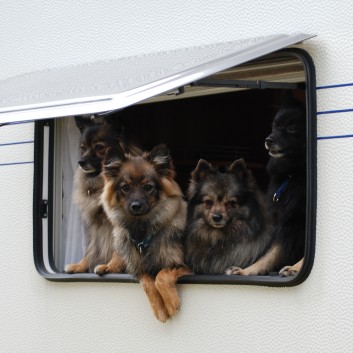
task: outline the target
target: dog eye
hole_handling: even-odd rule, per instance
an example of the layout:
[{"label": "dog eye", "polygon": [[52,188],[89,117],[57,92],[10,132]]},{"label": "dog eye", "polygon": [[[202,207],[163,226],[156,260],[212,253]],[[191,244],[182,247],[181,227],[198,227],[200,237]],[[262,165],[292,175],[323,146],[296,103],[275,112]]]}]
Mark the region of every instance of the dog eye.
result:
[{"label": "dog eye", "polygon": [[235,208],[237,205],[237,201],[233,200],[230,200],[226,202],[226,207],[233,208]]},{"label": "dog eye", "polygon": [[150,184],[145,184],[144,186],[143,184],[143,189],[147,192],[151,191],[153,188],[154,187]]},{"label": "dog eye", "polygon": [[205,199],[207,200],[204,200],[204,202],[207,208],[208,207],[212,207],[214,203],[213,200],[209,199]]},{"label": "dog eye", "polygon": [[101,152],[105,149],[105,145],[103,144],[99,143],[95,145],[94,148],[96,152]]},{"label": "dog eye", "polygon": [[124,184],[120,187],[123,192],[128,192],[130,190],[130,186],[128,184]]},{"label": "dog eye", "polygon": [[297,129],[295,124],[291,124],[287,126],[287,131],[291,133],[293,133],[297,132]]}]

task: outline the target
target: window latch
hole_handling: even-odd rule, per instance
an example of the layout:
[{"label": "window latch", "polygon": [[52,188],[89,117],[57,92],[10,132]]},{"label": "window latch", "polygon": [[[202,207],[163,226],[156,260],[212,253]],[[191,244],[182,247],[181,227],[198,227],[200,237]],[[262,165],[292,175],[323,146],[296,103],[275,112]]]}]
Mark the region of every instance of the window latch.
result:
[{"label": "window latch", "polygon": [[41,203],[41,209],[40,213],[42,218],[47,218],[48,216],[48,200],[42,200]]}]

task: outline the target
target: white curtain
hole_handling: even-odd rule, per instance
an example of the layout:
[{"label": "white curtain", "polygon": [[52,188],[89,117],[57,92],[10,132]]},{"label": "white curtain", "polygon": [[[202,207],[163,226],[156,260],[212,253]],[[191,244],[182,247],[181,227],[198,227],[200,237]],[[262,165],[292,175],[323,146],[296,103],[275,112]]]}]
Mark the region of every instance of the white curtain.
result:
[{"label": "white curtain", "polygon": [[79,148],[80,133],[73,118],[63,119],[62,140],[62,180],[63,202],[62,207],[63,211],[62,218],[62,232],[60,248],[59,270],[63,270],[65,264],[78,262],[82,259],[85,247],[86,246],[82,223],[80,218],[80,214],[77,206],[72,201],[73,181],[75,172],[80,155]]}]

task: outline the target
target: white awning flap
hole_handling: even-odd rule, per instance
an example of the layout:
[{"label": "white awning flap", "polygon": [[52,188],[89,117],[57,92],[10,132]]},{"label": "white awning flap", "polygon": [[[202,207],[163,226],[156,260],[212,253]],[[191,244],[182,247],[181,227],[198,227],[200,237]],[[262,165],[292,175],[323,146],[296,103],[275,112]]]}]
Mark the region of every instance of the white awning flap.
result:
[{"label": "white awning flap", "polygon": [[0,123],[33,120],[94,113],[119,109],[203,78],[215,73],[246,62],[313,37],[314,35],[299,33],[289,35],[283,34],[239,40],[168,51],[95,62],[76,66],[34,72],[0,81]]}]

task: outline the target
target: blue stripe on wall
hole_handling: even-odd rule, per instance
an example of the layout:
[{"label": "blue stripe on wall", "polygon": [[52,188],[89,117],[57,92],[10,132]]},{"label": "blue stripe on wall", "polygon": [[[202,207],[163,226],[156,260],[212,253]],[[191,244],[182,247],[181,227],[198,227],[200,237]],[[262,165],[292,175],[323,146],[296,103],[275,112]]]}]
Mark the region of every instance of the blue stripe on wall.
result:
[{"label": "blue stripe on wall", "polygon": [[348,134],[350,135],[339,135],[327,136],[323,136],[317,137],[317,140],[335,139],[348,138],[353,138],[353,134]]},{"label": "blue stripe on wall", "polygon": [[332,114],[336,113],[340,113],[353,112],[353,108],[351,108],[347,109],[333,110],[317,112],[317,115]]},{"label": "blue stripe on wall", "polygon": [[[353,108],[348,108],[350,109],[345,109],[333,110],[317,112],[317,115],[323,115],[328,114],[341,113],[352,112],[353,110]],[[353,86],[353,83],[347,83],[343,84],[338,84],[332,85],[320,86],[316,87],[317,90],[326,89],[336,88]]]},{"label": "blue stripe on wall", "polygon": [[323,86],[319,86],[315,88],[318,90],[323,89],[338,88],[342,87],[353,86],[353,83],[346,83],[344,84],[329,85]]},{"label": "blue stripe on wall", "polygon": [[[348,134],[344,135],[339,135],[325,136],[321,136],[317,137],[317,141],[322,140],[336,139],[353,138],[353,134]],[[326,89],[337,88],[353,86],[353,83],[347,83],[343,84],[337,84],[333,85],[319,86],[316,88],[317,90]],[[317,115],[321,115],[338,113],[342,113],[353,112],[353,108],[352,108],[347,109],[333,110],[317,112]]]},{"label": "blue stripe on wall", "polygon": [[27,144],[34,143],[34,141],[23,141],[19,142],[5,143],[0,143],[0,147],[5,146],[16,145],[23,144]]},{"label": "blue stripe on wall", "polygon": [[31,161],[26,161],[24,162],[18,162],[4,163],[0,163],[0,167],[5,166],[17,165],[28,164],[32,164],[35,162]]},{"label": "blue stripe on wall", "polygon": [[32,123],[35,121],[33,120],[30,120],[26,121],[14,122],[4,123],[0,123],[0,127],[2,127],[14,125],[18,125],[23,124]]}]

